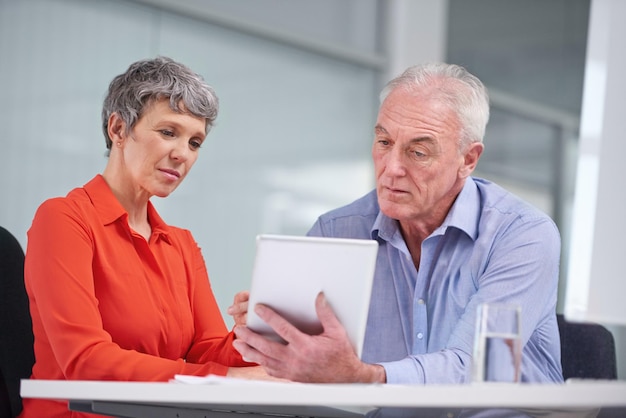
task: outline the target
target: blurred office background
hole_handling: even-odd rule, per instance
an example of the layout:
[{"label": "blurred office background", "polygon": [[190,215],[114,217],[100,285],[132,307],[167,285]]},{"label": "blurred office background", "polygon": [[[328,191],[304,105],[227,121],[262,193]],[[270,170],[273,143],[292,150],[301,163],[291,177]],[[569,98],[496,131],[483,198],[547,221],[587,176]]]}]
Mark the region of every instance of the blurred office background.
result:
[{"label": "blurred office background", "polygon": [[[13,232],[26,249],[26,233],[38,205],[46,198],[63,195],[103,170],[106,160],[100,117],[101,102],[110,80],[137,59],[167,54],[202,74],[221,99],[220,115],[189,178],[169,199],[154,201],[166,221],[190,229],[203,250],[216,296],[224,312],[235,292],[249,287],[257,233],[304,234],[319,214],[357,198],[374,187],[370,149],[380,87],[412,63],[443,60],[463,65],[482,79],[491,91],[492,117],[485,137],[486,149],[476,174],[499,182],[545,211],[558,223],[563,239],[561,294],[565,286],[569,229],[575,175],[590,0],[54,0],[0,0],[0,64],[1,102],[0,224]],[[623,363],[619,375],[626,375]]]}]

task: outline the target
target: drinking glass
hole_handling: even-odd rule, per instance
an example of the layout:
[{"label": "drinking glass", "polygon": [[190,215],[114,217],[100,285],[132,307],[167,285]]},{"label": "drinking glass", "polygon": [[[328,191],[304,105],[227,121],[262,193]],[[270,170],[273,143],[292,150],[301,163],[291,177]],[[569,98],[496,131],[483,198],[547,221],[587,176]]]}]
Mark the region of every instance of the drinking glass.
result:
[{"label": "drinking glass", "polygon": [[473,382],[505,382],[516,383],[520,381],[521,352],[521,309],[518,305],[508,304],[482,303],[478,308],[476,322],[476,332],[473,357]]}]

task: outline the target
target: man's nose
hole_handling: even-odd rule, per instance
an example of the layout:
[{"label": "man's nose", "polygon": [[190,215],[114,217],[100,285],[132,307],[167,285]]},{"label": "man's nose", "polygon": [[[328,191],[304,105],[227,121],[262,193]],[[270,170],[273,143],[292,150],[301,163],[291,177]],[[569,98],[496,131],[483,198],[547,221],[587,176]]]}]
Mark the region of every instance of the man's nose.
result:
[{"label": "man's nose", "polygon": [[404,153],[398,149],[394,149],[386,155],[385,162],[385,171],[389,174],[401,176],[406,174],[406,162]]}]

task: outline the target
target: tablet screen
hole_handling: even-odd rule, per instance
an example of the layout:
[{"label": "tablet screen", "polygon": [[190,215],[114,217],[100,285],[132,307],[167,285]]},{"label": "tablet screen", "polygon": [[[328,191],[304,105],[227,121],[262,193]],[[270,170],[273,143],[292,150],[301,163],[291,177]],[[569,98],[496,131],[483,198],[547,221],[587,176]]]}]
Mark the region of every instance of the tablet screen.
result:
[{"label": "tablet screen", "polygon": [[254,313],[252,307],[258,303],[266,304],[302,331],[312,335],[320,333],[322,329],[315,310],[315,300],[320,291],[324,293],[328,302],[344,327],[357,354],[360,359],[362,349],[378,248],[378,241],[355,239],[275,235],[258,235],[257,246],[251,285],[247,326],[257,332],[277,340],[281,339]]}]

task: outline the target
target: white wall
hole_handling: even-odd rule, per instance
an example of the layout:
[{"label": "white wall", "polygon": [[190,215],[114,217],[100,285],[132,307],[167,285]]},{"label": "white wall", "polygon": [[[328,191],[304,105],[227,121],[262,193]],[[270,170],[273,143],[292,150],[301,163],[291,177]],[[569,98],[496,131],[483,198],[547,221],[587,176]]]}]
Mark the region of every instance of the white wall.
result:
[{"label": "white wall", "polygon": [[[220,307],[225,311],[235,292],[248,288],[257,233],[304,234],[319,214],[357,198],[373,187],[370,153],[372,128],[378,105],[378,94],[390,61],[396,63],[393,72],[413,62],[442,59],[445,49],[445,2],[394,0],[382,2],[375,0],[289,0],[175,0],[0,0],[0,79],[3,95],[0,107],[2,161],[0,165],[0,223],[14,233],[25,249],[27,231],[36,207],[46,198],[66,194],[71,188],[80,186],[104,168],[106,161],[100,118],[101,102],[109,82],[135,60],[160,54],[179,60],[201,74],[215,88],[222,103],[217,123],[203,146],[199,160],[183,185],[165,200],[154,200],[163,217],[170,223],[190,229],[201,246]],[[385,25],[392,27],[394,43],[378,45]],[[428,25],[415,25],[415,13]],[[397,39],[411,40],[399,49]],[[397,26],[382,18],[392,16]],[[418,41],[430,35],[428,44]]]},{"label": "white wall", "polygon": [[591,9],[578,159],[577,178],[572,222],[571,249],[569,260],[565,314],[568,319],[576,321],[591,321],[611,325],[617,344],[619,375],[626,376],[626,331],[626,304],[623,299],[626,292],[626,276],[623,265],[625,250],[623,240],[626,235],[626,190],[622,184],[624,157],[626,153],[626,141],[624,135],[624,99],[626,95],[626,56],[624,45],[626,30],[623,21],[626,16],[626,3],[621,0],[593,0]]},{"label": "white wall", "polygon": [[[25,249],[27,231],[36,207],[46,198],[66,194],[71,188],[80,186],[102,170],[106,162],[104,140],[100,126],[101,103],[110,80],[138,59],[163,54],[183,62],[202,75],[215,88],[222,104],[217,123],[204,144],[199,159],[184,184],[167,199],[154,201],[166,221],[190,229],[203,250],[216,296],[223,311],[230,303],[235,292],[248,288],[256,233],[305,233],[320,213],[352,200],[371,189],[370,149],[373,120],[377,105],[377,69],[255,36],[190,17],[161,10],[138,2],[111,0],[0,0],[0,79],[2,95],[0,103],[1,148],[0,181],[0,223],[15,234]],[[344,25],[335,33],[336,44],[355,50],[364,49],[350,35],[350,25]],[[363,30],[359,25],[375,25],[375,13],[361,13],[353,31]],[[337,25],[342,22],[309,22],[311,26]]]},{"label": "white wall", "polygon": [[[371,126],[378,106],[377,97],[381,83],[415,62],[445,59],[449,0],[287,0],[0,0],[0,85],[2,89],[0,120],[4,135],[0,136],[0,224],[13,231],[25,248],[27,230],[35,209],[45,198],[61,195],[85,182],[105,166],[104,141],[99,127],[101,102],[108,82],[135,60],[159,54],[171,55],[204,75],[216,89],[222,104],[220,115],[196,166],[181,188],[167,199],[155,201],[168,222],[190,228],[202,247],[220,306],[225,309],[235,292],[248,286],[255,235],[262,232],[303,234],[319,213],[349,201],[372,187],[370,156]],[[509,40],[501,41],[486,28],[479,28],[489,42],[474,42],[483,53],[489,48],[489,61],[469,50],[467,58],[483,63],[508,85],[539,95],[551,90],[518,83],[522,67],[501,61]],[[559,39],[558,25],[544,22],[556,13],[542,13],[541,21],[556,32],[549,42]],[[451,30],[469,29],[476,24],[465,18]],[[528,196],[536,196],[540,206],[546,197],[545,190],[532,190]],[[619,41],[625,38],[622,31],[611,46],[619,49]],[[564,74],[565,85],[572,87],[572,74]],[[558,22],[568,23],[566,9]],[[527,62],[545,63],[546,55],[537,60]],[[624,348],[625,337],[616,330]],[[557,85],[559,93],[571,90]],[[502,21],[490,19],[497,28]],[[491,76],[479,74],[488,83]],[[541,80],[539,73],[528,79]],[[479,3],[462,3],[471,8]],[[621,375],[626,375],[622,358]],[[613,18],[624,17],[623,10]]]}]

